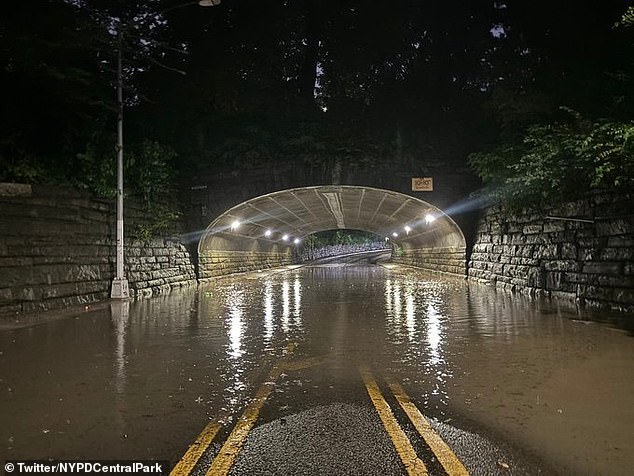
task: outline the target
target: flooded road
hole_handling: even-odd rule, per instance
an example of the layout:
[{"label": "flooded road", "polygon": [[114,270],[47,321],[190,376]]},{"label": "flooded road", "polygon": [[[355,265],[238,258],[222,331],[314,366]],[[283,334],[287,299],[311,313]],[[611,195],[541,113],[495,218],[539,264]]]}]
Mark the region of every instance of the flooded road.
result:
[{"label": "flooded road", "polygon": [[[231,277],[150,299],[101,306],[70,316],[30,326],[0,330],[0,459],[152,459],[178,461],[210,420],[231,428],[281,358],[297,363],[283,368],[244,449],[270,444],[286,424],[307,428],[325,421],[349,421],[349,447],[374,445],[369,428],[381,427],[365,390],[360,368],[368,368],[377,379],[395,380],[474,474],[524,474],[627,475],[634,466],[634,340],[631,334],[611,324],[588,321],[573,308],[500,292],[463,280],[433,277],[402,267],[330,265]],[[492,464],[479,471],[478,458],[461,439],[464,434],[480,436],[518,457],[517,464],[494,454]],[[238,459],[232,474],[256,474],[245,462]],[[398,469],[398,457],[387,453],[380,461],[393,461]],[[301,474],[297,468],[276,474]],[[386,443],[377,435],[376,448]],[[362,420],[367,425],[351,431]],[[300,444],[301,435],[295,434],[295,444]]]}]

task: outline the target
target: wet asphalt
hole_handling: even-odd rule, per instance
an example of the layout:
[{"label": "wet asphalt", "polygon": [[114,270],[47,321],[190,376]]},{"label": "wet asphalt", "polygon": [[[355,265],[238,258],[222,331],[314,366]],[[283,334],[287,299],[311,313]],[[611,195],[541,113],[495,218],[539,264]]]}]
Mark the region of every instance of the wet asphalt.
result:
[{"label": "wet asphalt", "polygon": [[[221,423],[191,474],[204,474],[223,452],[222,448],[264,387],[267,391],[230,466],[230,475],[376,475],[406,474],[406,468],[368,394],[359,367],[370,370],[402,431],[432,474],[445,474],[439,461],[425,443],[387,385],[387,378],[398,382],[472,475],[624,475],[634,466],[634,443],[630,435],[634,422],[634,342],[631,331],[610,324],[608,315],[595,315],[549,302],[503,293],[468,282],[430,276],[403,267],[328,265],[241,275],[147,299],[88,307],[0,324],[0,459],[120,459],[168,460],[175,465],[208,424]],[[275,367],[280,369],[272,384],[270,374]]]},{"label": "wet asphalt", "polygon": [[[407,475],[407,471],[369,397],[358,370],[362,362],[346,361],[327,356],[311,364],[312,359],[293,359],[301,366],[303,362],[310,367],[297,370],[291,369],[281,374],[273,392],[266,402],[255,426],[250,432],[229,474],[233,476],[248,475],[260,476],[285,475],[363,475],[372,476]],[[472,475],[512,475],[555,474],[553,469],[546,470],[542,463],[501,441],[495,442],[480,435],[455,427],[448,421],[444,422],[431,418],[429,423],[451,448]],[[433,452],[426,444],[384,383],[377,375],[382,393],[417,454],[425,463],[430,475],[443,475],[447,474]],[[227,424],[227,429],[200,459],[192,474],[198,476],[204,475],[219,452],[235,421],[233,417]]]}]

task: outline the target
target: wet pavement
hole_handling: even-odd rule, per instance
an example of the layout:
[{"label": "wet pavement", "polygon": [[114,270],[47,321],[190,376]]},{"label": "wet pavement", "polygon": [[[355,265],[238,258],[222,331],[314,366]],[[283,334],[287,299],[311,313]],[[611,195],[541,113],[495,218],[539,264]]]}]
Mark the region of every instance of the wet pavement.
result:
[{"label": "wet pavement", "polygon": [[201,474],[227,450],[222,445],[249,419],[234,459],[228,462],[230,474],[408,474],[385,423],[373,403],[363,371],[370,374],[416,456],[425,462],[430,474],[443,474],[443,464],[425,442],[399,402],[393,384],[402,389],[471,474],[628,474],[634,466],[634,378],[634,341],[631,331],[613,323],[589,320],[610,318],[606,313],[580,311],[567,305],[505,293],[459,279],[434,277],[402,267],[324,265],[230,277],[150,299],[92,307],[54,319],[5,324],[0,332],[0,459],[158,459],[177,463],[206,427],[215,429],[192,473]]}]

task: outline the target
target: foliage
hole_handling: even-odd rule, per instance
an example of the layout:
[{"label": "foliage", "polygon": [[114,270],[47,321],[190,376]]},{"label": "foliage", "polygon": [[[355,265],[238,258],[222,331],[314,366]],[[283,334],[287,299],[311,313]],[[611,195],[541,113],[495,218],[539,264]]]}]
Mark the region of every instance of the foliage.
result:
[{"label": "foliage", "polygon": [[607,188],[634,189],[634,123],[605,120],[590,120],[571,110],[566,110],[569,116],[568,120],[528,127],[520,142],[504,144],[489,152],[471,154],[469,158],[470,164],[482,179],[491,187],[491,191],[499,199],[518,205],[536,205],[564,197],[571,198],[576,197],[591,189]]},{"label": "foliage", "polygon": [[303,246],[307,249],[316,249],[333,245],[346,245],[369,244],[376,241],[378,241],[382,238],[373,233],[359,230],[328,230],[326,231],[318,232],[308,236],[304,241]]},{"label": "foliage", "polygon": [[151,140],[145,139],[139,144],[133,146],[127,156],[126,165],[128,169],[127,179],[136,196],[140,198],[146,208],[151,209],[153,204],[173,194],[173,170],[172,165],[176,157],[176,152],[170,147]]},{"label": "foliage", "polygon": [[0,182],[13,182],[36,183],[41,181],[41,177],[44,176],[43,169],[36,157],[23,151],[15,150],[14,144],[3,142],[0,146]]},{"label": "foliage", "polygon": [[616,26],[630,27],[634,27],[634,6],[629,6],[625,13],[623,14],[621,19],[620,21],[616,23]]},{"label": "foliage", "polygon": [[74,185],[81,189],[87,190],[96,196],[102,198],[114,198],[116,194],[116,155],[114,145],[117,139],[111,134],[94,134],[90,141],[87,143],[84,151],[77,154],[75,160],[76,166],[72,169],[75,173],[70,179]]},{"label": "foliage", "polygon": [[162,236],[175,231],[174,227],[176,222],[180,219],[181,214],[174,210],[173,206],[162,204],[154,204],[151,209],[151,214],[147,214],[147,222],[135,225],[133,236],[136,240],[146,243],[156,236]]},{"label": "foliage", "polygon": [[[148,139],[144,139],[139,143],[126,144],[124,156],[124,184],[126,195],[138,198],[147,209],[151,208],[152,204],[171,194],[173,190],[173,162],[176,157],[175,151],[170,147]],[[96,134],[88,144],[84,152],[77,154],[76,166],[73,172],[69,171],[69,176],[73,184],[80,188],[85,189],[99,197],[106,198],[113,198],[116,194],[116,153],[115,148],[116,138],[111,134]]]},{"label": "foliage", "polygon": [[[126,146],[124,157],[124,190],[126,197],[134,198],[142,205],[148,220],[137,227],[134,234],[139,240],[146,241],[155,234],[169,230],[179,216],[173,203],[174,189],[174,178],[173,163],[177,155],[172,148],[151,140],[146,139],[138,143]],[[113,199],[116,195],[116,165],[115,138],[110,134],[97,135],[88,144],[84,153],[77,154],[75,173],[71,178],[72,183],[79,188],[87,190],[97,197]]]}]

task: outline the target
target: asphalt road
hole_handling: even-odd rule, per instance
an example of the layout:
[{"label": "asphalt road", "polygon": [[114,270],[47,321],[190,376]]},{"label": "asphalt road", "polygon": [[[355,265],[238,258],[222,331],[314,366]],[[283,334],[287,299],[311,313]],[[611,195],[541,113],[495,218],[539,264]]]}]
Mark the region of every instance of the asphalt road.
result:
[{"label": "asphalt road", "polygon": [[[304,358],[295,356],[296,349],[289,347],[288,353],[275,364],[240,416],[224,416],[222,425],[204,450],[197,443],[191,446],[201,455],[195,463],[187,454],[172,471],[173,476],[184,474],[201,475],[372,475],[499,475],[553,474],[502,442],[494,442],[482,436],[432,418],[426,418],[401,384],[388,376],[381,376],[363,363],[326,356]],[[210,437],[204,430],[198,440]]]}]

